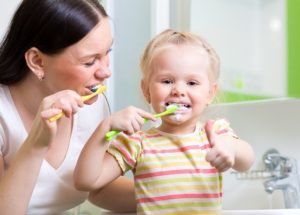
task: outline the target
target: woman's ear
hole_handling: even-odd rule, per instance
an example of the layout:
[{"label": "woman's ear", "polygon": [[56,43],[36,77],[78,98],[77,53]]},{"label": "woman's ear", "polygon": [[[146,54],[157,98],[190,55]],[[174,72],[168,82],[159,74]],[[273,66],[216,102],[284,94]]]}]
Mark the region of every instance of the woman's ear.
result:
[{"label": "woman's ear", "polygon": [[44,73],[43,64],[42,54],[37,48],[33,47],[29,49],[25,52],[25,58],[27,65],[29,68],[33,73],[39,80],[43,80],[45,75]]},{"label": "woman's ear", "polygon": [[151,102],[149,88],[144,79],[141,81],[141,88],[143,92],[143,94],[146,100],[150,105]]}]

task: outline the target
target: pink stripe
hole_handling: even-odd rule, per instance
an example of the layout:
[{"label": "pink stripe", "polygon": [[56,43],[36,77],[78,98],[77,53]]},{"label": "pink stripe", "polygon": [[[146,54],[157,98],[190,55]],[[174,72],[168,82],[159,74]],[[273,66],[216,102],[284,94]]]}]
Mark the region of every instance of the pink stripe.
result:
[{"label": "pink stripe", "polygon": [[211,149],[212,148],[210,143],[206,143],[208,144],[204,144],[202,147],[202,150],[207,149]]},{"label": "pink stripe", "polygon": [[229,130],[228,129],[224,129],[216,132],[218,135],[227,133]]},{"label": "pink stripe", "polygon": [[151,154],[164,153],[168,153],[185,152],[191,150],[198,149],[202,150],[204,149],[211,148],[210,144],[206,144],[201,146],[199,145],[194,145],[183,147],[171,149],[167,149],[157,150],[156,149],[150,150],[145,149],[143,152],[145,154]]},{"label": "pink stripe", "polygon": [[132,168],[135,164],[135,161],[132,159],[130,154],[124,149],[116,144],[113,145],[121,152],[121,154],[125,157],[126,161],[131,165]]},{"label": "pink stripe", "polygon": [[218,173],[217,169],[213,168],[209,169],[188,169],[176,170],[162,171],[147,173],[143,174],[139,174],[134,177],[138,180],[141,179],[142,179],[154,177],[161,176],[179,174],[187,174],[202,173],[206,173],[210,174],[214,173]]},{"label": "pink stripe", "polygon": [[141,142],[141,138],[140,137],[132,136],[128,136],[128,139],[134,140],[140,142]]},{"label": "pink stripe", "polygon": [[147,198],[140,198],[136,200],[140,203],[150,202],[163,201],[164,201],[172,199],[186,199],[191,198],[189,199],[196,198],[218,198],[222,197],[222,193],[214,193],[212,194],[183,194],[169,195],[157,197]]},{"label": "pink stripe", "polygon": [[150,135],[152,134],[146,134],[145,137],[150,138],[154,138],[162,136],[160,135],[162,134],[156,134]]}]

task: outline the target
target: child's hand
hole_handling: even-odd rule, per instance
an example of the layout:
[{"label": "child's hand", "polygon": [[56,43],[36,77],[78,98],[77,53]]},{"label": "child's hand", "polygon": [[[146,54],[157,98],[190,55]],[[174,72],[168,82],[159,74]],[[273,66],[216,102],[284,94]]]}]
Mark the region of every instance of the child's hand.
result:
[{"label": "child's hand", "polygon": [[214,121],[210,120],[206,123],[205,128],[208,140],[211,146],[211,150],[207,153],[206,158],[206,159],[210,164],[221,172],[223,172],[229,169],[234,166],[235,160],[235,149],[234,144],[232,141],[232,137],[231,137],[227,135],[219,135],[213,131],[213,127]]},{"label": "child's hand", "polygon": [[154,121],[157,119],[151,114],[145,111],[132,106],[131,106],[124,109],[122,110],[113,114],[110,118],[110,130],[115,130],[122,131],[127,134],[130,135],[140,130],[141,130],[142,127],[144,123],[144,119],[148,119]]}]

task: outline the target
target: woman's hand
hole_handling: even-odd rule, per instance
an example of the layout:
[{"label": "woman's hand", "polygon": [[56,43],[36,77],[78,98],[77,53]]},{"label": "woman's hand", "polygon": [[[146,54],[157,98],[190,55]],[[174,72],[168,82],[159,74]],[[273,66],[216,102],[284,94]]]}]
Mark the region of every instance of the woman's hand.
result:
[{"label": "woman's hand", "polygon": [[57,132],[57,127],[59,123],[59,120],[54,121],[50,122],[49,119],[53,116],[62,112],[63,112],[65,116],[69,118],[77,112],[79,108],[83,106],[84,104],[79,94],[74,91],[70,90],[64,90],[44,98],[40,105],[39,109],[35,118],[32,125],[29,135],[30,143],[32,143],[34,147],[44,147],[48,148],[51,143]]}]

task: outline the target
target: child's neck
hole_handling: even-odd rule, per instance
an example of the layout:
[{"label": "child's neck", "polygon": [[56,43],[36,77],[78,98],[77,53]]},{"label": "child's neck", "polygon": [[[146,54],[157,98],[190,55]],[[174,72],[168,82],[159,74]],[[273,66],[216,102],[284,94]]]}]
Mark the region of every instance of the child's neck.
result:
[{"label": "child's neck", "polygon": [[192,123],[186,124],[170,124],[165,122],[161,122],[163,123],[158,127],[158,130],[162,131],[166,133],[177,135],[181,135],[193,133],[195,131],[196,127],[196,123],[190,124]]}]

